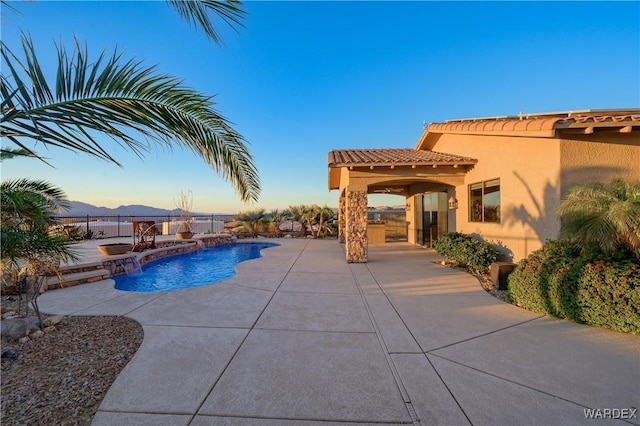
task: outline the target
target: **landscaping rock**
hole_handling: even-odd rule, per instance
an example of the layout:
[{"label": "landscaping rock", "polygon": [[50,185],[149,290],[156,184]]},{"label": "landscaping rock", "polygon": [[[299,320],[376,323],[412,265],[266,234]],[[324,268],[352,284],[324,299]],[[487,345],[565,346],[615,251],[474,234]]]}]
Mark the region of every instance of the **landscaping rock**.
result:
[{"label": "landscaping rock", "polygon": [[18,358],[18,355],[14,352],[10,350],[5,350],[7,351],[3,351],[1,355],[1,358],[16,359]]},{"label": "landscaping rock", "polygon": [[39,322],[37,317],[28,317],[26,318],[8,318],[2,321],[1,326],[1,337],[6,338],[4,337],[17,339],[25,335],[34,330],[39,330]]},{"label": "landscaping rock", "polygon": [[59,316],[52,316],[47,318],[43,321],[43,325],[44,327],[48,327],[60,324],[64,319],[64,318],[65,317],[57,315]]},{"label": "landscaping rock", "polygon": [[39,329],[38,329],[29,334],[28,337],[31,339],[38,339],[44,336],[45,334],[45,332]]},{"label": "landscaping rock", "polygon": [[5,319],[14,317],[18,315],[17,312],[13,311],[8,311],[4,313],[3,313],[1,317],[3,320]]}]

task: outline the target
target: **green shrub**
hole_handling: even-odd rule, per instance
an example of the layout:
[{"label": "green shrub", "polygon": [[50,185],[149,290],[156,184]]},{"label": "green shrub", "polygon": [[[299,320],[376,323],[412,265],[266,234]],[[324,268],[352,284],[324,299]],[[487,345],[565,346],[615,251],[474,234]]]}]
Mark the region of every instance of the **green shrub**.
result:
[{"label": "green shrub", "polygon": [[433,244],[433,248],[441,255],[446,257],[453,258],[455,252],[457,248],[460,244],[468,239],[468,236],[464,234],[456,232],[449,232],[451,233],[446,233],[439,237]]},{"label": "green shrub", "polygon": [[528,257],[520,261],[515,269],[508,279],[508,297],[514,304],[535,312],[549,314],[559,317],[578,321],[580,317],[576,293],[583,266],[588,261],[580,256],[580,247],[567,241],[548,241],[542,248],[534,252]]},{"label": "green shrub", "polygon": [[609,257],[598,251],[582,255],[580,246],[567,241],[548,241],[543,247],[519,262],[515,270],[508,278],[508,297],[511,302],[528,310],[586,323],[591,325],[604,326],[615,330],[636,333],[640,332],[640,267],[628,250],[620,250]]},{"label": "green shrub", "polygon": [[546,259],[545,252],[541,249],[530,254],[527,258],[520,260],[513,272],[508,277],[508,284],[507,295],[509,300],[516,305],[535,312],[542,313],[548,313],[548,305],[546,301],[546,297],[548,285],[549,271],[545,263]]},{"label": "green shrub", "polygon": [[613,260],[602,260],[585,265],[583,274],[579,282],[577,299],[582,315],[581,319],[586,323],[594,325],[607,327],[624,332],[640,333],[640,264],[632,260],[617,261]]},{"label": "green shrub", "polygon": [[441,255],[456,261],[458,265],[466,267],[473,273],[483,273],[487,271],[490,264],[496,261],[499,255],[498,250],[489,243],[478,240],[468,235],[456,232],[444,234],[434,242],[434,249]]}]

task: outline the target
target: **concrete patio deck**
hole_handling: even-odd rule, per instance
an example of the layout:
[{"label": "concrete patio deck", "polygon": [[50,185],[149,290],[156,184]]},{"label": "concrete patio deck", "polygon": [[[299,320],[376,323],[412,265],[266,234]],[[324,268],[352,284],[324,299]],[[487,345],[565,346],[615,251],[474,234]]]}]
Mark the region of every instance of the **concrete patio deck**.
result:
[{"label": "concrete patio deck", "polygon": [[330,425],[334,424],[515,425],[640,424],[637,413],[629,419],[585,419],[585,409],[636,409],[640,401],[640,337],[541,316],[503,302],[486,293],[472,276],[437,264],[437,253],[403,243],[370,245],[368,264],[346,264],[343,247],[334,240],[281,239],[279,247],[263,250],[264,257],[239,264],[236,276],[211,286],[163,293],[133,293],[114,290],[112,280],[47,292],[38,299],[43,312],[70,315],[127,315],[143,325],[145,336],[141,347],[113,384],[94,419],[93,425]]}]

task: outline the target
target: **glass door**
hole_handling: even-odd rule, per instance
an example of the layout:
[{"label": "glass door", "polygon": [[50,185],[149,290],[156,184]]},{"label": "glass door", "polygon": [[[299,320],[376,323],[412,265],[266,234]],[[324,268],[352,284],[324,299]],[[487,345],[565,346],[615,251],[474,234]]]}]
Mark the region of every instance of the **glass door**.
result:
[{"label": "glass door", "polygon": [[448,231],[448,224],[447,220],[448,212],[447,192],[432,192],[423,194],[423,202],[422,245],[432,248],[434,242],[442,235]]}]

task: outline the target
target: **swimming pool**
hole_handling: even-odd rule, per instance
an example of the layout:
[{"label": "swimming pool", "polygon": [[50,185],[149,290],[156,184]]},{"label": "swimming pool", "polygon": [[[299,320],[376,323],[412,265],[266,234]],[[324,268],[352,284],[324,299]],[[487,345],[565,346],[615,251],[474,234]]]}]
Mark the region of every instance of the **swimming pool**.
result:
[{"label": "swimming pool", "polygon": [[221,281],[234,275],[236,265],[243,261],[261,257],[261,250],[280,245],[275,243],[259,242],[261,243],[247,243],[225,244],[204,249],[193,252],[164,258],[152,261],[142,266],[141,271],[132,273],[114,276],[116,289],[125,291],[150,292],[169,291],[203,286]]}]

